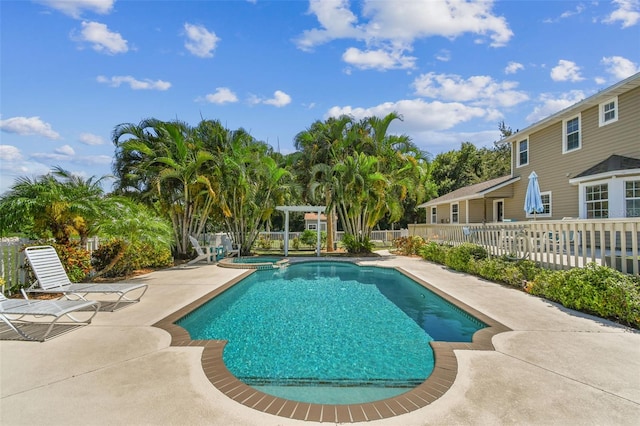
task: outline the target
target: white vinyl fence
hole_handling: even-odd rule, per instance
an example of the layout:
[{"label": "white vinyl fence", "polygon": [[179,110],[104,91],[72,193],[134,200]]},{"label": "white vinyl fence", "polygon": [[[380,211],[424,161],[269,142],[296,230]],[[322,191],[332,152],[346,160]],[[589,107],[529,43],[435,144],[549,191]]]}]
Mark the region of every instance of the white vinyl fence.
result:
[{"label": "white vinyl fence", "polygon": [[640,218],[619,219],[543,221],[509,222],[482,224],[423,224],[409,225],[409,234],[420,236],[430,241],[455,245],[465,242],[471,242],[481,245],[493,256],[501,256],[515,249],[517,257],[524,258],[539,262],[543,267],[551,269],[565,269],[583,266],[591,262],[612,267],[624,273],[640,274],[639,242],[640,238]]}]

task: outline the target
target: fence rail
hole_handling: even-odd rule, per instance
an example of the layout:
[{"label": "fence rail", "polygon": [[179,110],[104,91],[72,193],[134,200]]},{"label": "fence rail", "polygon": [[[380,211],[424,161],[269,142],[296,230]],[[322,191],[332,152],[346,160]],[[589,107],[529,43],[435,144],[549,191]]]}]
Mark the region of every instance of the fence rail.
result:
[{"label": "fence rail", "polygon": [[640,238],[640,218],[625,218],[624,222],[619,219],[587,220],[580,219],[556,221],[507,222],[486,224],[421,224],[409,225],[409,234],[421,236],[427,240],[456,245],[465,242],[473,242],[485,247],[490,255],[499,256],[507,254],[515,248],[513,242],[517,240],[522,243],[516,248],[519,256],[539,262],[542,266],[551,269],[565,269],[583,266],[590,262],[612,267],[624,273],[640,274],[639,242]]}]

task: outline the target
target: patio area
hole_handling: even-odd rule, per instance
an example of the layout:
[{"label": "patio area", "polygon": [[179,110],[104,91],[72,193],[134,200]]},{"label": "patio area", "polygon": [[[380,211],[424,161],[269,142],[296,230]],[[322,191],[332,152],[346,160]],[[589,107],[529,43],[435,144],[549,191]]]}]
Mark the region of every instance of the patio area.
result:
[{"label": "patio area", "polygon": [[[116,312],[100,312],[90,325],[43,343],[0,340],[0,425],[103,425],[112,424],[145,425],[185,424],[192,425],[308,425],[316,422],[294,420],[257,411],[228,398],[209,382],[201,366],[202,347],[171,346],[170,334],[152,325],[246,271],[203,264],[154,272],[135,279],[149,284],[149,288],[141,302]],[[492,338],[495,351],[475,350],[456,350],[457,375],[452,386],[443,396],[423,408],[382,420],[369,421],[370,425],[477,424],[602,424],[635,425],[640,417],[640,332],[614,323],[569,310],[553,303],[418,259],[391,255],[384,251],[382,257],[363,259],[361,263],[400,267],[512,329]]]}]

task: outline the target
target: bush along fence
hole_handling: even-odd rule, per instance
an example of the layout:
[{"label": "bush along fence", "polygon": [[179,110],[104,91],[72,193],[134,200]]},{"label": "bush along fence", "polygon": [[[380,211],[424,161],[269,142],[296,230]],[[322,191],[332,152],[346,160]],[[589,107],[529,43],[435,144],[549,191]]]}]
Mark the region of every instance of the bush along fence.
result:
[{"label": "bush along fence", "polygon": [[426,260],[445,265],[454,270],[478,276],[494,282],[501,283],[521,289],[527,292],[561,304],[565,307],[615,321],[635,328],[640,329],[640,276],[623,273],[605,265],[599,265],[593,262],[582,267],[565,270],[552,270],[542,267],[540,263],[528,259],[514,261],[502,256],[491,256],[481,244],[463,243],[457,245],[443,244],[432,241],[428,242],[418,235],[406,238],[397,240],[396,245],[398,254],[417,254]]}]

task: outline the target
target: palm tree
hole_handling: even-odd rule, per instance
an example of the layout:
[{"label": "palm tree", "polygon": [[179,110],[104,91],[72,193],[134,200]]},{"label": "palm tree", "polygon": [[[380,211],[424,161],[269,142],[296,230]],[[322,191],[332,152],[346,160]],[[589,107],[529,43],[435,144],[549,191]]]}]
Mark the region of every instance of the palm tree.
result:
[{"label": "palm tree", "polygon": [[59,167],[55,167],[49,174],[32,179],[25,177],[18,178],[8,193],[4,195],[0,201],[0,213],[3,230],[26,231],[31,232],[36,238],[55,238],[58,243],[68,246],[72,237],[79,237],[81,245],[85,243],[88,237],[94,233],[95,222],[101,216],[101,204],[104,193],[100,184],[107,176],[97,179],[93,177],[86,179],[73,175],[69,172]]},{"label": "palm tree", "polygon": [[211,180],[204,172],[216,159],[212,153],[204,148],[202,141],[188,124],[177,121],[171,123],[150,119],[142,121],[139,125],[125,124],[117,126],[114,130],[112,137],[113,142],[117,147],[115,168],[120,193],[137,193],[139,198],[153,205],[157,205],[161,212],[167,215],[172,223],[176,245],[176,251],[179,256],[186,257],[189,246],[188,235],[199,235],[203,230],[216,198],[216,192]]},{"label": "palm tree", "polygon": [[302,177],[304,186],[309,188],[309,199],[314,200],[323,199],[327,207],[326,213],[327,217],[327,251],[333,251],[334,243],[334,229],[335,207],[333,194],[335,185],[332,169],[340,155],[347,130],[353,121],[351,117],[344,115],[337,118],[330,118],[323,122],[317,121],[307,130],[298,134],[295,140],[296,149],[301,149],[303,153],[301,164],[302,173],[297,174]]},{"label": "palm tree", "polygon": [[369,240],[371,231],[377,222],[385,206],[385,192],[389,185],[387,178],[378,171],[378,158],[362,153],[352,155],[349,155],[334,166],[335,180],[335,191],[337,211],[346,233],[351,235],[363,247]]},{"label": "palm tree", "polygon": [[285,198],[290,187],[288,183],[290,173],[277,165],[275,161],[270,155],[270,148],[265,143],[257,141],[242,129],[234,131],[228,131],[223,150],[223,161],[220,165],[217,177],[220,189],[216,210],[225,223],[225,229],[234,243],[241,245],[243,255],[248,254],[260,231],[267,222],[275,210],[276,205]]}]

